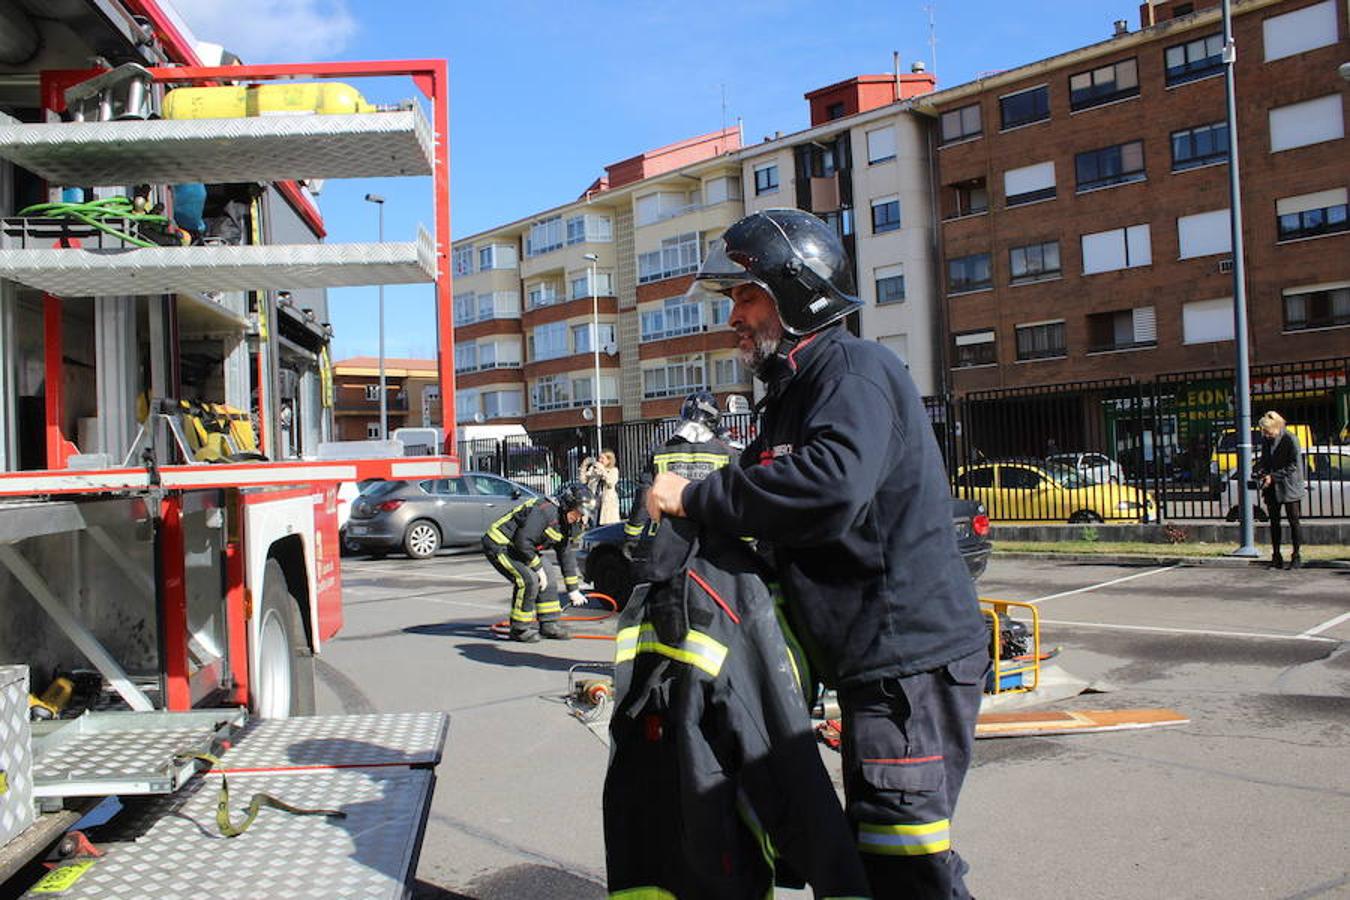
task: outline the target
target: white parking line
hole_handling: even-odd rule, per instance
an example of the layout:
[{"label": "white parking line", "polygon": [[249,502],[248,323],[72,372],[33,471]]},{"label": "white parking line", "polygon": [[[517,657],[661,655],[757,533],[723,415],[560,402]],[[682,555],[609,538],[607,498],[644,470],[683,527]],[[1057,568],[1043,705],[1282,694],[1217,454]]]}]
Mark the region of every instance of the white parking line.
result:
[{"label": "white parking line", "polygon": [[1070,626],[1097,629],[1118,630],[1211,636],[1324,642],[1339,643],[1336,639],[1315,636],[1307,632],[1295,635],[1291,634],[1248,632],[1131,625],[1060,620],[1041,619],[1042,624]]},{"label": "white parking line", "polygon": [[1302,633],[1300,637],[1312,637],[1332,628],[1350,619],[1350,611],[1347,611],[1312,628]]},{"label": "white parking line", "polygon": [[1166,572],[1181,567],[1181,563],[1150,570],[1129,575],[1084,587],[1043,596],[1025,602],[1032,604],[1038,604],[1042,602],[1092,591],[1135,579]]}]

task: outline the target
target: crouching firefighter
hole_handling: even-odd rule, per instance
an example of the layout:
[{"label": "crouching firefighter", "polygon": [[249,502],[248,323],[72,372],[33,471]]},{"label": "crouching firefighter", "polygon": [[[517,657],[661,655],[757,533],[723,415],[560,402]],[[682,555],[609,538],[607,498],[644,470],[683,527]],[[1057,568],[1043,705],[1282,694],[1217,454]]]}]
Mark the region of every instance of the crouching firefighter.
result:
[{"label": "crouching firefighter", "polygon": [[593,505],[593,494],[584,484],[574,482],[563,485],[558,491],[554,502],[538,497],[528,499],[494,522],[481,540],[487,560],[513,585],[509,635],[512,640],[535,643],[542,637],[552,639],[568,639],[570,634],[561,620],[561,603],[550,590],[547,569],[540,552],[551,547],[555,551],[569,600],[575,606],[586,602],[580,590],[575,551],[583,530],[587,509]]},{"label": "crouching firefighter", "polygon": [[721,414],[714,394],[703,389],[686,396],[680,411],[680,425],[662,447],[653,450],[640,476],[631,511],[624,528],[624,554],[638,563],[638,581],[653,581],[652,571],[662,572],[669,568],[669,560],[654,559],[653,553],[658,549],[679,554],[677,563],[682,564],[689,547],[682,542],[653,542],[661,523],[652,521],[646,509],[646,493],[658,473],[674,472],[691,481],[698,480],[738,459],[740,453],[719,437]]}]

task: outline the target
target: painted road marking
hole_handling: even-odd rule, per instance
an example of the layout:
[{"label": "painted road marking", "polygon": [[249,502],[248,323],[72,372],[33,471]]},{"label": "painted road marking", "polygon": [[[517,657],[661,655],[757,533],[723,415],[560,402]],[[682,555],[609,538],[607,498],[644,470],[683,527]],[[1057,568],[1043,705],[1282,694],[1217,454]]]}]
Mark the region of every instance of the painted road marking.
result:
[{"label": "painted road marking", "polygon": [[1350,611],[1347,611],[1302,633],[1300,637],[1312,637],[1332,628],[1350,619]]},{"label": "painted road marking", "polygon": [[1103,588],[1135,579],[1170,571],[1181,567],[1181,563],[1129,575],[1084,587],[1043,596],[1025,602],[1032,604],[1038,604],[1046,601],[1093,591]]},{"label": "painted road marking", "polygon": [[1309,641],[1339,643],[1336,639],[1315,636],[1311,633],[1293,634],[1229,631],[1220,630],[1114,624],[1063,620],[1040,619],[1042,624],[1047,624],[1099,629],[1136,631],[1210,636]]}]

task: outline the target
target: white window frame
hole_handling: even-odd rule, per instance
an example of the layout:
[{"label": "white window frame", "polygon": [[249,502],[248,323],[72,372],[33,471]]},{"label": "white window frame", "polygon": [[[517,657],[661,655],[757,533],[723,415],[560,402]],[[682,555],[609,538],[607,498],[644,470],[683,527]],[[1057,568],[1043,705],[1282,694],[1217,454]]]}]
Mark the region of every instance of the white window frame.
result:
[{"label": "white window frame", "polygon": [[1338,0],[1325,1],[1283,14],[1268,17],[1263,22],[1263,39],[1264,61],[1269,62],[1297,55],[1315,49],[1336,44],[1339,39],[1339,16],[1337,12]]},{"label": "white window frame", "polygon": [[1179,258],[1183,260],[1232,252],[1231,233],[1231,216],[1228,207],[1179,217],[1177,223]]},{"label": "white window frame", "polygon": [[[1145,223],[1100,232],[1085,234],[1080,237],[1080,246],[1082,254],[1083,275],[1090,275],[1152,265],[1150,225]],[[1102,258],[1111,264],[1093,266],[1093,258]]]},{"label": "white window frame", "polygon": [[[1182,309],[1182,344],[1189,345],[1234,340],[1233,297],[1225,297],[1184,303]],[[1193,330],[1200,331],[1200,335],[1192,336]]]},{"label": "white window frame", "polygon": [[[904,265],[898,263],[889,265],[873,267],[873,285],[875,293],[875,302],[879,305],[889,306],[905,302],[906,296],[904,277]],[[899,279],[900,285],[900,292],[898,297],[883,301],[881,282]]]},{"label": "white window frame", "polygon": [[[760,196],[768,194],[776,193],[780,190],[779,173],[779,165],[775,162],[757,165],[753,168],[755,191],[756,196]],[[761,189],[760,184],[760,172],[773,172],[772,179],[773,183]]]},{"label": "white window frame", "polygon": [[453,274],[457,276],[465,276],[473,273],[475,260],[474,244],[455,247],[452,256],[452,266]]},{"label": "white window frame", "polygon": [[1342,93],[1338,92],[1302,102],[1269,109],[1269,131],[1271,152],[1276,153],[1345,138]]},{"label": "white window frame", "polygon": [[1051,160],[1004,171],[1004,193],[1005,205],[1010,207],[1053,198],[1057,195],[1055,162]]},{"label": "white window frame", "polygon": [[749,384],[751,379],[742,362],[738,356],[728,356],[712,360],[713,378],[713,387],[718,388],[724,388]]},{"label": "white window frame", "polygon": [[378,402],[380,398],[380,385],[377,383],[364,385],[365,393],[365,398],[367,402]]},{"label": "white window frame", "polygon": [[[894,160],[897,155],[897,136],[894,123],[878,128],[864,132],[869,166]],[[877,145],[873,145],[876,137]]]},{"label": "white window frame", "polygon": [[[873,234],[884,234],[900,230],[903,226],[903,211],[898,193],[877,198],[870,201],[871,213],[870,223]],[[896,206],[896,219],[894,223],[888,223],[888,227],[878,229],[876,219],[877,209],[892,203]]]},{"label": "white window frame", "polygon": [[[898,357],[905,369],[910,369],[909,357],[908,332],[889,335],[882,335],[877,338],[877,342],[893,352]],[[896,344],[904,349],[897,349]]]},{"label": "white window frame", "polygon": [[[954,144],[978,138],[983,135],[981,104],[977,102],[944,112],[939,117],[939,144],[944,145]],[[959,135],[949,138],[946,134],[946,125],[949,117],[953,117],[961,131]],[[972,110],[974,110],[975,130],[966,130],[968,114]]]},{"label": "white window frame", "polygon": [[739,201],[743,199],[739,175],[723,175],[710,178],[704,183],[703,190],[704,206],[711,206],[730,201]]},{"label": "white window frame", "polygon": [[[531,337],[533,349],[533,362],[540,362],[570,356],[568,345],[569,332],[566,321],[559,321],[536,326],[531,333]],[[547,347],[542,346],[541,338],[547,339]]]},{"label": "white window frame", "polygon": [[953,338],[954,349],[966,346],[982,345],[986,344],[995,346],[994,358],[990,361],[976,362],[965,364],[959,362],[959,351],[953,353],[953,368],[975,368],[997,365],[996,332],[992,329],[983,329],[977,331],[955,334]]},{"label": "white window frame", "polygon": [[381,424],[378,422],[366,422],[366,440],[379,440],[381,436]]}]

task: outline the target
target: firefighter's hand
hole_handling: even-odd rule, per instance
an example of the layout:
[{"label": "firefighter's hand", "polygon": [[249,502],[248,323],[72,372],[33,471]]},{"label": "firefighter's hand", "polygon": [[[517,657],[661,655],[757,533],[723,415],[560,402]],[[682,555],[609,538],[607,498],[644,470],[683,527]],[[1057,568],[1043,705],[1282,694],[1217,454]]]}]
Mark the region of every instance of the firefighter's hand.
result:
[{"label": "firefighter's hand", "polygon": [[647,511],[653,521],[658,521],[664,516],[685,517],[685,511],[682,504],[682,493],[689,480],[670,472],[664,472],[657,475],[647,493],[646,500]]},{"label": "firefighter's hand", "polygon": [[587,604],[588,599],[579,589],[572,589],[567,595],[569,601],[572,606],[583,606]]}]

